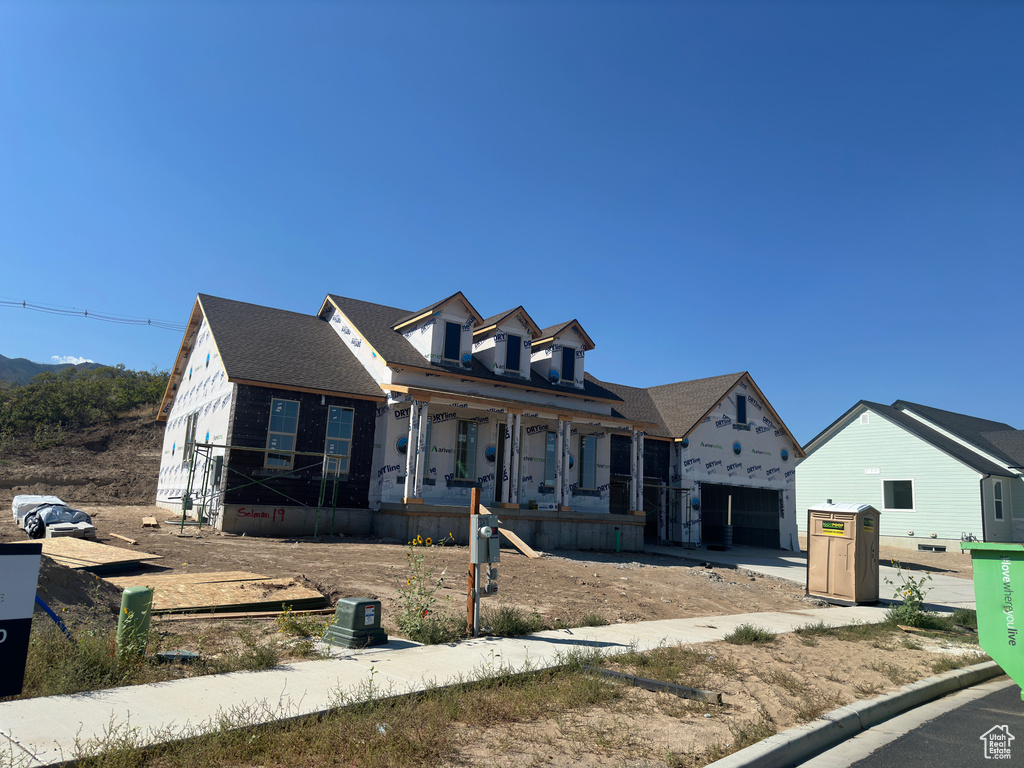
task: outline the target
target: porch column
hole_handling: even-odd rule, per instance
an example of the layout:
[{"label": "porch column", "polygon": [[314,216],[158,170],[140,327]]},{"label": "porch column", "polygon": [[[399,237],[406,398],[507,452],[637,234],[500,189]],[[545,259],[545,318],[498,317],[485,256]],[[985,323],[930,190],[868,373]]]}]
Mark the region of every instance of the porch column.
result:
[{"label": "porch column", "polygon": [[564,422],[559,419],[556,435],[556,445],[555,468],[554,486],[555,503],[556,509],[562,505],[563,491],[563,476],[568,467],[565,458],[564,431]]},{"label": "porch column", "polygon": [[419,401],[418,406],[416,455],[414,482],[413,488],[415,497],[422,498],[423,494],[423,477],[427,467],[429,446],[425,445],[428,430],[424,426],[429,424],[428,401]]},{"label": "porch column", "polygon": [[571,441],[571,420],[562,421],[564,431],[563,448],[563,475],[561,479],[561,489],[562,505],[567,507],[571,506],[570,485],[570,463]]},{"label": "porch column", "polygon": [[513,414],[507,414],[504,430],[503,466],[501,470],[503,472],[502,493],[501,503],[510,503],[511,493],[511,464],[512,442],[512,422],[514,418]]},{"label": "porch column", "polygon": [[404,487],[404,497],[408,499],[414,497],[414,477],[416,466],[416,447],[418,440],[418,424],[416,402],[412,401],[409,405],[409,421],[406,448],[406,473]]},{"label": "porch column", "polygon": [[630,457],[630,472],[631,476],[630,497],[630,510],[636,510],[641,508],[637,506],[637,485],[638,453],[637,449],[638,437],[638,432],[634,429],[631,436]]},{"label": "porch column", "polygon": [[510,503],[519,505],[519,483],[520,461],[520,444],[521,414],[512,414],[512,448],[511,452]]}]

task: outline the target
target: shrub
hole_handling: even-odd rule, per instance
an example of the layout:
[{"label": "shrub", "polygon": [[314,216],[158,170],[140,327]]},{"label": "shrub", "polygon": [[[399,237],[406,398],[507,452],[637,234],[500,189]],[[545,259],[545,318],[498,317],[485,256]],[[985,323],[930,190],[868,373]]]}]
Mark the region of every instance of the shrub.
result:
[{"label": "shrub", "polygon": [[544,629],[544,624],[536,610],[529,615],[514,605],[501,604],[496,609],[482,609],[482,624],[488,627],[492,634],[504,637],[516,637],[526,635]]},{"label": "shrub", "polygon": [[282,613],[275,617],[275,623],[280,633],[301,637],[322,637],[327,625],[327,621],[320,617],[310,616],[299,616],[294,613],[291,607],[286,605]]},{"label": "shrub", "polygon": [[749,624],[743,624],[738,627],[732,632],[724,637],[724,641],[735,644],[757,644],[770,643],[776,641],[776,634],[766,629]]}]

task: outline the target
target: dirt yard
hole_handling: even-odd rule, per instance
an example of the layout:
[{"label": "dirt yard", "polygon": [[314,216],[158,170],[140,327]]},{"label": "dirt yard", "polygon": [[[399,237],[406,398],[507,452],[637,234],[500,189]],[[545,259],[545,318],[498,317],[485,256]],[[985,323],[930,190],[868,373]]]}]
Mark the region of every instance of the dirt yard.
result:
[{"label": "dirt yard", "polygon": [[[582,552],[554,552],[534,561],[510,548],[503,548],[499,572],[499,598],[485,598],[485,604],[501,601],[513,604],[528,612],[537,611],[547,624],[574,623],[589,614],[596,614],[611,623],[801,609],[822,604],[804,596],[801,585],[693,560],[638,553]],[[398,588],[408,575],[408,545],[366,539],[327,537],[317,541],[309,537],[281,539],[226,535],[209,528],[185,527],[183,536],[171,513],[155,507],[75,504],[92,515],[100,543],[164,557],[156,565],[144,566],[142,572],[174,572],[251,571],[270,577],[292,577],[324,594],[332,605],[343,596],[381,599],[385,628],[394,635]],[[436,597],[456,613],[465,610],[468,548],[459,546],[433,546],[426,551],[428,565],[444,582]],[[925,553],[885,550],[882,559],[900,558],[906,568],[970,577],[970,557],[957,553]],[[0,520],[0,542],[25,541],[24,533],[6,513]],[[56,603],[71,610],[91,599],[68,588]],[[161,522],[158,529],[142,527],[142,517],[154,516]],[[140,542],[134,546],[113,536],[113,532]],[[883,584],[882,597],[889,597]]]},{"label": "dirt yard", "polygon": [[[503,548],[499,572],[500,599],[541,615],[550,625],[559,620],[568,623],[594,612],[611,623],[806,608],[810,606],[799,585],[687,560],[635,553],[559,552],[532,561],[513,549]],[[272,539],[220,534],[209,528],[186,527],[184,537],[177,526],[165,522],[173,515],[155,507],[129,506],[76,505],[92,515],[100,543],[164,557],[146,570],[184,572],[251,571],[272,577],[295,577],[328,597],[332,604],[344,596],[382,599],[385,625],[394,613],[398,587],[408,574],[407,545],[329,536],[318,542],[310,538]],[[426,550],[427,562],[445,582],[438,598],[457,611],[465,611],[468,550],[462,546],[435,546]],[[25,540],[25,534],[5,515],[0,523],[0,542]],[[159,529],[142,528],[142,517],[155,516],[162,522]],[[135,547],[109,534],[117,533],[139,541]]]}]

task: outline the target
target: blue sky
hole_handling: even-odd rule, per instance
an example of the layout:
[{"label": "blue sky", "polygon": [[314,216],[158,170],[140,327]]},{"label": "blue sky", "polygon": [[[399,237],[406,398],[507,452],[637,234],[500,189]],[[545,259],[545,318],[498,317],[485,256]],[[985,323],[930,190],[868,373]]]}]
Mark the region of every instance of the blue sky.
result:
[{"label": "blue sky", "polygon": [[[328,291],[414,310],[461,289],[484,316],[522,303],[541,326],[577,317],[597,344],[586,365],[599,378],[642,386],[748,370],[802,443],[859,400],[914,401],[1024,426],[1019,300],[1024,270],[1024,4],[1005,2],[536,2],[237,2],[115,3],[0,2],[0,298],[183,324],[199,291],[312,314]],[[0,305],[0,354],[43,362],[66,355],[146,369],[172,365],[180,332],[28,311]]]}]

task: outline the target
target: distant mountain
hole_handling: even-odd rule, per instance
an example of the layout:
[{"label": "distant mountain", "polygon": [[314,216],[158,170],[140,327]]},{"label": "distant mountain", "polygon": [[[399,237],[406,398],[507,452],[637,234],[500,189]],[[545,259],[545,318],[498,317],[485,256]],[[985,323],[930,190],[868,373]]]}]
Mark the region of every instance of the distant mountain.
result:
[{"label": "distant mountain", "polygon": [[77,365],[67,364],[47,364],[35,363],[23,358],[17,358],[13,359],[0,355],[0,381],[7,381],[23,385],[29,383],[32,378],[41,372],[56,372],[70,367],[74,367],[85,370],[104,367],[100,364],[90,362]]}]

